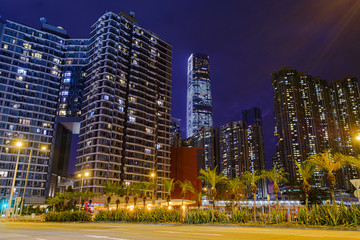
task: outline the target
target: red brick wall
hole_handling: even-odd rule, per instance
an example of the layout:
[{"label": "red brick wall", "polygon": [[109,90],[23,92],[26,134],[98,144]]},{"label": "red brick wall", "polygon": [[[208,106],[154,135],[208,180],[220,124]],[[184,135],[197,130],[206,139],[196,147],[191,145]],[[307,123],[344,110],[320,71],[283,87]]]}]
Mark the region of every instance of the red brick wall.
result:
[{"label": "red brick wall", "polygon": [[[202,183],[201,179],[198,179],[198,173],[202,166],[201,165],[202,160],[201,156],[202,152],[202,147],[171,147],[171,166],[170,170],[171,172],[170,177],[176,180],[175,181],[179,180],[181,181],[188,180],[192,183],[194,188],[196,192],[200,192],[202,188]],[[176,184],[175,188],[172,194],[172,199],[181,199],[181,191],[180,187]],[[196,200],[195,195],[190,192],[186,194],[185,198],[191,200]]]}]

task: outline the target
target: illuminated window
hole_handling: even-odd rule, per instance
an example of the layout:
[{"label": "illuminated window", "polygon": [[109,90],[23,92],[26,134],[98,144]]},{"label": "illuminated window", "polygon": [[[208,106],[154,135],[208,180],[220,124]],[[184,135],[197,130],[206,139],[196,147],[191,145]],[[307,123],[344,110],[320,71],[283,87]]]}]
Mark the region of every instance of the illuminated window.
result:
[{"label": "illuminated window", "polygon": [[60,95],[65,96],[67,96],[69,93],[69,91],[65,90],[66,91],[62,91],[60,94]]},{"label": "illuminated window", "polygon": [[66,116],[66,110],[60,110],[59,113],[60,116]]},{"label": "illuminated window", "polygon": [[6,44],[4,44],[3,47],[4,49],[8,49],[8,45]]},{"label": "illuminated window", "polygon": [[20,124],[29,125],[30,125],[30,120],[26,119],[20,119]]},{"label": "illuminated window", "polygon": [[108,95],[104,95],[104,99],[107,100],[109,100],[109,96]]},{"label": "illuminated window", "polygon": [[64,78],[63,83],[70,83],[71,79],[69,78]]},{"label": "illuminated window", "polygon": [[55,58],[53,60],[56,64],[60,64],[61,62],[59,59]]},{"label": "illuminated window", "polygon": [[23,46],[28,49],[31,49],[31,45],[27,43],[23,43]]},{"label": "illuminated window", "polygon": [[71,76],[71,72],[65,72],[64,76],[65,74],[65,77],[70,77]]},{"label": "illuminated window", "polygon": [[130,97],[130,101],[132,102],[136,102],[137,101],[135,97]]},{"label": "illuminated window", "polygon": [[28,74],[27,73],[27,71],[23,69],[19,69],[18,68],[17,73],[24,75]]},{"label": "illuminated window", "polygon": [[129,116],[129,121],[132,122],[136,122],[136,118],[132,116]]},{"label": "illuminated window", "polygon": [[22,56],[21,55],[20,60],[27,62],[29,61],[29,58],[27,58]]},{"label": "illuminated window", "polygon": [[68,60],[67,59],[66,64],[73,64],[73,61],[72,60]]},{"label": "illuminated window", "polygon": [[40,53],[33,53],[33,55],[32,53],[33,57],[40,58],[41,60],[42,56]]}]

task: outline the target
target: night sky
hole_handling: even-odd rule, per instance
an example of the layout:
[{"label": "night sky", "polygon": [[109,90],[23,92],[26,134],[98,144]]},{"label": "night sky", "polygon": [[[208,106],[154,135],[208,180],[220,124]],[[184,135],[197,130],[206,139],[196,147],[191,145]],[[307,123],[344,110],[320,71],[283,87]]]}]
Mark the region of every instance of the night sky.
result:
[{"label": "night sky", "polygon": [[223,1],[207,0],[202,1],[192,0],[173,1],[169,0],[146,0],[142,1],[130,0],[57,0],[0,0],[0,14],[3,18],[40,28],[40,17],[46,17],[49,24],[63,26],[71,37],[88,38],[90,31],[90,26],[108,10],[117,13],[134,11],[140,25],[158,34],[163,39],[171,43],[173,47],[173,65],[172,116],[182,119],[182,131],[185,138],[186,102],[186,77],[187,59],[192,52],[201,52],[209,55],[213,97],[213,111],[215,128],[231,121],[239,120],[241,110],[261,105],[263,113],[267,166],[271,165],[270,160],[275,152],[272,88],[270,74],[282,67],[291,65],[300,71],[306,71],[315,76],[322,76],[330,82],[348,75],[360,76],[360,0],[245,0]]}]

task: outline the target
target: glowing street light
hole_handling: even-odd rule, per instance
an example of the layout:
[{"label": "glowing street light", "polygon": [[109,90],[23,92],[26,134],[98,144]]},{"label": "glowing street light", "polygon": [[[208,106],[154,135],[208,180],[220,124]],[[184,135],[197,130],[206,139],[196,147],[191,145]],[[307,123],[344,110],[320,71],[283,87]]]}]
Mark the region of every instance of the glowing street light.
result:
[{"label": "glowing street light", "polygon": [[[83,189],[83,185],[84,177],[88,177],[90,175],[89,172],[84,172],[86,173],[80,174],[82,173],[78,174],[79,179],[80,177],[81,179],[81,186],[80,191],[81,193]],[[81,205],[82,207],[81,200],[81,195],[80,193],[79,206],[79,212],[81,209]]]},{"label": "glowing street light", "polygon": [[8,217],[10,216],[11,206],[13,195],[14,192],[16,179],[18,166],[19,164],[20,151],[23,144],[21,140],[17,141],[15,145],[18,147],[17,161],[16,162],[14,174],[12,185],[11,192],[10,191],[9,206],[7,215]]},{"label": "glowing street light", "polygon": [[360,141],[360,135],[358,135],[357,137],[356,135],[356,140]]}]

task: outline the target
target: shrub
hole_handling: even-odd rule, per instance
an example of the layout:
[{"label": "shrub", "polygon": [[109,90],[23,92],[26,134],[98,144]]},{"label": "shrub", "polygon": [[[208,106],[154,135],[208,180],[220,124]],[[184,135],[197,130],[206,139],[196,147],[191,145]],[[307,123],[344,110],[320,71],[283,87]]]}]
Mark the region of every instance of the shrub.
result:
[{"label": "shrub", "polygon": [[193,224],[215,223],[229,223],[231,218],[227,215],[226,215],[225,211],[209,209],[210,210],[194,210],[188,211],[185,220],[186,223]]},{"label": "shrub", "polygon": [[63,212],[50,212],[46,214],[45,215],[45,221],[50,222],[69,222],[82,221],[84,222],[91,221],[91,216],[89,212],[80,211],[76,211],[72,212],[70,211],[67,211]]},{"label": "shrub", "polygon": [[243,208],[239,209],[235,209],[232,211],[231,220],[234,223],[247,223],[249,221],[250,217],[249,212],[247,208]]},{"label": "shrub", "polygon": [[95,216],[94,221],[113,221],[118,222],[122,221],[129,222],[161,222],[159,223],[166,222],[181,222],[181,212],[175,209],[173,210],[169,210],[166,208],[157,208],[152,210],[148,210],[140,208],[138,208],[131,211],[123,209],[108,211],[99,211]]},{"label": "shrub", "polygon": [[305,225],[309,225],[332,226],[359,226],[360,222],[360,206],[347,207],[342,202],[339,206],[334,204],[328,204],[314,207],[309,211],[305,208],[301,208],[299,214],[299,223]]}]

